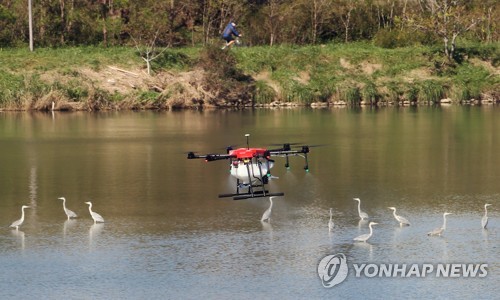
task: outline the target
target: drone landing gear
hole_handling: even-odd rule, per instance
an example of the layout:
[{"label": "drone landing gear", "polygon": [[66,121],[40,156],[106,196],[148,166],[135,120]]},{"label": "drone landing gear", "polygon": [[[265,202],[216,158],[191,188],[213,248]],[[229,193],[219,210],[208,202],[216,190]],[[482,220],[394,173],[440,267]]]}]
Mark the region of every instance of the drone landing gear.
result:
[{"label": "drone landing gear", "polygon": [[229,197],[233,197],[233,200],[242,200],[252,198],[268,197],[273,196],[284,196],[284,192],[274,193],[270,193],[267,191],[260,190],[262,191],[255,191],[252,193],[248,193],[228,194],[219,194],[219,198]]},{"label": "drone landing gear", "polygon": [[[251,183],[246,183],[239,179],[237,179],[236,186],[236,193],[226,194],[220,194],[219,198],[229,197],[233,197],[233,200],[242,200],[251,198],[255,198],[275,196],[284,196],[284,193],[281,192],[277,193],[269,193],[269,191],[265,189],[265,185],[269,183],[269,175],[263,175],[261,163],[257,161],[255,164],[258,168],[258,176],[255,176],[254,171],[250,169],[250,162],[244,163],[247,170],[248,178],[253,178],[255,182]],[[242,192],[245,188],[246,191]],[[269,168],[269,166],[267,170],[271,169]],[[268,170],[268,174],[270,174]]]}]

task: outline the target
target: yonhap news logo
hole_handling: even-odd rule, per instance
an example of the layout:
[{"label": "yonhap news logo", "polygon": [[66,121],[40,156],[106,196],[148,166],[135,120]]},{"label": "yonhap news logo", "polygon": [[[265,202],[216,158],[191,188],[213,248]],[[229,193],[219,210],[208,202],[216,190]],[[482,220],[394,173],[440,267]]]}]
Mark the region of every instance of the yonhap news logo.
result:
[{"label": "yonhap news logo", "polygon": [[321,280],[324,287],[330,288],[344,281],[348,275],[348,271],[347,260],[344,254],[340,253],[338,254],[325,256],[318,264],[318,274]]},{"label": "yonhap news logo", "polygon": [[[352,263],[355,278],[376,278],[423,278],[427,277],[446,278],[482,278],[488,276],[488,264],[461,263],[413,264],[383,263],[379,264],[371,263],[368,264],[364,263],[360,264]],[[349,269],[348,263],[346,257],[342,252],[334,255],[328,255],[321,259],[318,265],[318,274],[321,280],[322,285],[326,288],[331,288],[343,282],[347,277]]]}]

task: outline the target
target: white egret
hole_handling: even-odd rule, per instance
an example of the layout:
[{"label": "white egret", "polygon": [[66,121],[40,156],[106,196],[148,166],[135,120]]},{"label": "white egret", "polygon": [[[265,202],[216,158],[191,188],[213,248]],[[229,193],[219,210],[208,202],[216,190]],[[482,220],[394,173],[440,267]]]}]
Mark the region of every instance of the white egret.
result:
[{"label": "white egret", "polygon": [[410,226],[408,225],[410,225],[409,221],[405,218],[396,214],[396,208],[394,207],[387,207],[392,210],[393,210],[393,214],[396,220],[399,222],[401,226],[404,225]]},{"label": "white egret", "polygon": [[446,216],[452,214],[452,213],[445,212],[443,215],[443,226],[441,228],[437,228],[427,234],[429,236],[433,236],[437,235],[441,236],[441,234],[445,231],[446,227]]},{"label": "white egret", "polygon": [[84,203],[89,205],[89,211],[93,220],[94,220],[94,224],[98,222],[104,222],[104,220],[102,216],[97,213],[92,211],[92,203],[89,201]]},{"label": "white egret", "polygon": [[481,222],[482,228],[485,229],[486,229],[488,222],[487,210],[487,206],[489,206],[492,204],[485,204],[484,206],[485,210],[485,214],[482,219]]},{"label": "white egret", "polygon": [[270,222],[273,203],[273,198],[275,198],[274,196],[269,198],[270,202],[270,204],[269,208],[265,211],[263,215],[262,214],[261,222],[266,222],[264,221]]},{"label": "white egret", "polygon": [[353,198],[354,201],[358,201],[358,208],[359,218],[360,216],[361,220],[364,220],[369,218],[368,214],[362,211],[361,212],[360,205],[361,200],[358,198]]},{"label": "white egret", "polygon": [[21,209],[22,210],[22,214],[20,219],[13,222],[10,226],[11,227],[16,228],[16,230],[17,230],[19,226],[23,224],[24,220],[24,209],[26,208],[30,208],[30,206],[24,205],[23,205]]},{"label": "white egret", "polygon": [[370,232],[368,234],[364,234],[359,236],[355,238],[354,237],[354,241],[366,242],[372,235],[373,231],[372,227],[373,225],[377,225],[379,223],[374,222],[370,222],[369,224],[369,228]]},{"label": "white egret", "polygon": [[76,213],[75,213],[72,211],[66,208],[65,203],[66,200],[65,197],[59,197],[58,199],[62,200],[63,202],[63,207],[64,211],[67,216],[68,220],[71,218],[75,218],[77,217]]},{"label": "white egret", "polygon": [[328,224],[329,232],[331,232],[333,230],[334,226],[334,224],[332,218],[332,208],[330,208],[330,218]]}]

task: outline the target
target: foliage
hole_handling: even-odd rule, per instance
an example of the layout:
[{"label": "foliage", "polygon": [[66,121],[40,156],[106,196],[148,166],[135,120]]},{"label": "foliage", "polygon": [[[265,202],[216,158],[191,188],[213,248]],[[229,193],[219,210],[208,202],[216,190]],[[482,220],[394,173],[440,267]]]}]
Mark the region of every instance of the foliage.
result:
[{"label": "foliage", "polygon": [[418,100],[419,90],[418,86],[412,83],[409,83],[406,88],[404,94],[405,101],[406,100],[412,102],[416,101]]},{"label": "foliage", "polygon": [[[53,48],[39,48],[34,53],[26,49],[7,48],[0,51],[0,99],[3,107],[12,103],[23,106],[30,100],[36,102],[47,99],[47,95],[84,104],[93,99],[89,106],[93,109],[113,107],[117,101],[140,102],[138,107],[152,107],[173,106],[171,97],[180,104],[248,105],[252,103],[268,103],[277,100],[307,104],[314,102],[346,101],[351,105],[358,105],[361,100],[368,102],[408,100],[433,103],[447,97],[460,101],[474,99],[497,99],[500,82],[493,62],[498,55],[498,43],[491,45],[475,42],[464,43],[464,47],[458,48],[464,57],[461,62],[448,62],[446,58],[438,55],[435,46],[406,47],[391,49],[380,48],[365,42],[334,44],[302,46],[291,45],[244,47],[223,51],[216,46],[181,48],[167,48],[158,59],[156,68],[160,76],[147,78],[150,89],[141,87],[141,83],[130,82],[138,89],[125,95],[121,92],[108,92],[102,76],[109,73],[109,66],[115,66],[121,69],[138,70],[143,64],[131,47],[106,47],[96,46]],[[171,78],[180,72],[184,73],[179,76],[180,84],[173,90]],[[92,74],[101,76],[92,79]],[[101,99],[95,103],[94,97]]]},{"label": "foliage", "polygon": [[[150,40],[158,32],[158,47],[192,46],[220,43],[220,35],[225,25],[231,20],[236,21],[247,46],[292,44],[301,45],[375,39],[377,45],[390,48],[418,44],[428,45],[437,34],[442,40],[446,35],[451,43],[455,35],[488,43],[498,41],[500,36],[498,1],[492,0],[455,1],[443,0],[429,0],[411,1],[403,0],[381,1],[343,0],[277,0],[255,1],[225,0],[182,0],[161,1],[145,0],[139,1],[117,0],[86,1],[46,0],[33,2],[34,32],[35,47],[85,46],[129,46],[133,44],[132,39]],[[28,43],[28,31],[26,3],[22,1],[2,1],[0,5],[0,47],[14,46]]]},{"label": "foliage", "polygon": [[373,39],[374,44],[379,47],[391,49],[395,48],[412,46],[421,45],[432,45],[438,43],[437,37],[431,33],[415,30],[408,29],[406,30],[398,30],[380,29],[375,35]]},{"label": "foliage", "polygon": [[252,101],[255,87],[252,78],[242,72],[237,66],[237,60],[231,51],[224,51],[217,47],[206,47],[201,51],[198,66],[202,68],[205,72],[205,89],[217,96],[214,101],[224,100],[232,105],[239,105],[245,102]]},{"label": "foliage", "polygon": [[432,103],[438,103],[443,97],[444,93],[444,89],[441,83],[431,80],[427,80],[422,82],[419,86],[419,90],[418,99],[425,102]]},{"label": "foliage", "polygon": [[371,103],[375,103],[378,101],[379,97],[379,92],[378,94],[377,88],[374,82],[370,82],[366,83],[361,92],[363,100]]},{"label": "foliage", "polygon": [[255,92],[254,99],[255,103],[262,104],[268,104],[275,100],[277,96],[277,95],[273,88],[266,84],[266,82],[258,80],[255,84]]},{"label": "foliage", "polygon": [[170,50],[164,52],[155,60],[154,60],[152,64],[154,68],[175,69],[182,70],[187,68],[194,64],[192,60],[191,60],[189,56],[182,52]]}]

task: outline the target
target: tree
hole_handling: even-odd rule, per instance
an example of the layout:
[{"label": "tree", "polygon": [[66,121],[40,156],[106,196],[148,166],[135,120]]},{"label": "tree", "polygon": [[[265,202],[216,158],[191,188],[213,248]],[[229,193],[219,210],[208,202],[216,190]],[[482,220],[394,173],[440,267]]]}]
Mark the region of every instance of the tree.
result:
[{"label": "tree", "polygon": [[151,62],[160,56],[166,49],[167,48],[163,48],[163,49],[159,51],[155,50],[157,49],[157,45],[156,44],[158,36],[159,30],[157,30],[155,34],[151,40],[145,43],[142,42],[142,40],[137,40],[132,37],[133,40],[135,44],[136,48],[140,55],[143,60],[145,61],[147,69],[147,74],[151,76]]},{"label": "tree", "polygon": [[277,38],[277,35],[279,20],[281,17],[280,13],[281,11],[280,7],[281,3],[281,0],[268,0],[264,12],[267,18],[266,25],[269,35],[269,45],[272,46]]},{"label": "tree", "polygon": [[351,16],[352,12],[356,9],[358,2],[357,0],[348,0],[343,2],[339,5],[340,13],[340,18],[342,23],[344,27],[345,42],[347,43],[349,40],[349,31],[351,28]]},{"label": "tree", "polygon": [[456,41],[458,36],[468,31],[476,25],[478,21],[476,18],[471,18],[467,10],[466,0],[420,0],[421,6],[422,14],[414,14],[411,23],[416,28],[434,33],[442,39],[444,44],[443,48],[445,56],[450,60],[454,57],[456,46]]}]

